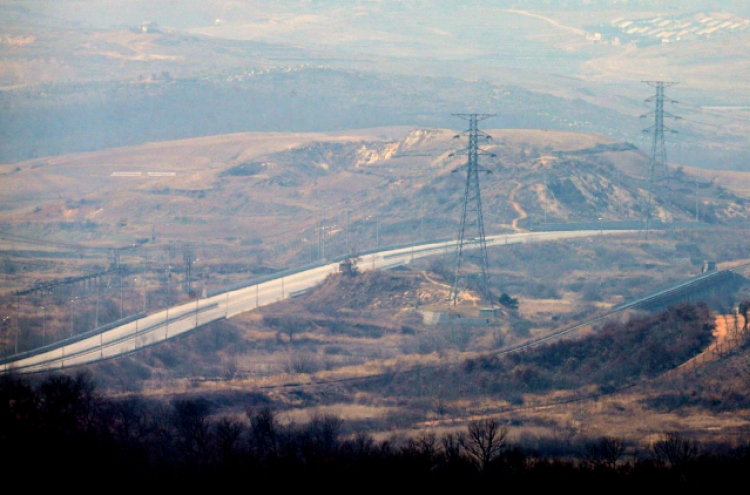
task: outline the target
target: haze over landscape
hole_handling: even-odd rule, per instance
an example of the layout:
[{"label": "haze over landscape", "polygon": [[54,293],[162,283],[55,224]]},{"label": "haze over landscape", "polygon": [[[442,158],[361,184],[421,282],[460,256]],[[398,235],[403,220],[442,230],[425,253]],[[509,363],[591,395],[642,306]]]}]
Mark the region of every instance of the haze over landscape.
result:
[{"label": "haze over landscape", "polygon": [[0,2],[0,267],[0,462],[10,473],[38,465],[63,475],[83,460],[105,477],[132,470],[132,481],[232,482],[251,472],[262,481],[292,475],[322,483],[332,473],[344,480],[380,474],[437,484],[549,483],[694,485],[740,476],[750,459],[750,329],[750,244],[750,4],[737,0],[534,0],[520,1],[376,0],[368,1],[6,0]]}]

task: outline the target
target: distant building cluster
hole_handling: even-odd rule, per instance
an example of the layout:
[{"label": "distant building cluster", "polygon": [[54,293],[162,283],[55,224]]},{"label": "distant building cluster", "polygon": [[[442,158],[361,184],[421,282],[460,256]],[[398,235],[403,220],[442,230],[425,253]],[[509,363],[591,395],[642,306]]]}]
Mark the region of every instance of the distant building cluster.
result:
[{"label": "distant building cluster", "polygon": [[272,68],[263,68],[247,70],[240,73],[231,74],[226,77],[226,82],[244,82],[256,76],[275,72],[288,73],[295,72],[310,68],[324,68],[324,66],[320,65],[315,66],[310,64],[299,64],[301,65]]},{"label": "distant building cluster", "polygon": [[109,175],[115,177],[144,177],[142,176],[151,177],[172,177],[176,176],[176,172],[148,172],[145,174],[142,172],[138,172],[127,171],[123,172],[113,172]]},{"label": "distant building cluster", "polygon": [[618,45],[634,45],[640,47],[673,42],[703,40],[738,33],[750,29],[750,21],[731,14],[701,14],[686,16],[662,16],[654,18],[632,20],[624,18],[617,18],[608,23],[586,28],[586,38],[594,42]]}]

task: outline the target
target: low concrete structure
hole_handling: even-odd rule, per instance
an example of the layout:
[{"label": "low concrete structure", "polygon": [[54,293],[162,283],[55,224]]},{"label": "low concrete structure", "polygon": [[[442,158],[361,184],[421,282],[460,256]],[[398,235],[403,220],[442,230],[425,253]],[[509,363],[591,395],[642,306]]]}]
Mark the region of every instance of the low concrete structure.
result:
[{"label": "low concrete structure", "polygon": [[702,271],[702,273],[708,273],[706,272],[716,271],[716,265],[715,261],[709,260],[705,260],[703,264]]},{"label": "low concrete structure", "polygon": [[468,326],[490,326],[496,323],[495,314],[495,310],[491,309],[480,309],[480,317],[466,317],[456,314],[435,311],[421,310],[420,312],[423,317],[423,323],[432,326],[445,325]]}]

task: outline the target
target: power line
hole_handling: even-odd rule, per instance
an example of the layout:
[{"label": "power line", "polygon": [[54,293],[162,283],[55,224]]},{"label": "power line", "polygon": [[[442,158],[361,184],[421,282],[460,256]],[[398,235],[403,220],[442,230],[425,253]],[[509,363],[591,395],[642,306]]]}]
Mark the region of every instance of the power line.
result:
[{"label": "power line", "polygon": [[718,127],[723,127],[722,124],[717,123],[713,123],[697,120],[691,118],[683,117],[682,119],[683,121],[695,124],[717,128]]},{"label": "power line", "polygon": [[121,251],[143,246],[136,243],[120,247],[90,246],[79,244],[61,242],[48,240],[4,232],[0,234],[0,239],[2,239],[12,243],[45,246],[60,247],[84,251],[108,251],[117,250]]},{"label": "power line", "polygon": [[0,233],[0,238],[14,243],[37,245],[60,247],[64,247],[73,249],[88,250],[107,250],[112,248],[104,247],[94,247],[77,244],[67,243],[47,240],[7,233]]},{"label": "power line", "polygon": [[735,146],[716,143],[710,143],[699,141],[683,141],[683,143],[692,146],[698,146],[705,150],[728,151],[750,151],[750,147]]},{"label": "power line", "polygon": [[750,116],[746,117],[738,115],[733,115],[714,111],[698,106],[685,103],[684,106],[695,110],[700,113],[717,117],[727,119],[745,122],[750,122]]}]

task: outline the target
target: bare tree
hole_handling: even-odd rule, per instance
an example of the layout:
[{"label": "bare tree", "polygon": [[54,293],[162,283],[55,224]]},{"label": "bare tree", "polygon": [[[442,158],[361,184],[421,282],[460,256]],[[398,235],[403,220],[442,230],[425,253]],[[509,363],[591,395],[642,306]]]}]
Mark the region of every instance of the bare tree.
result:
[{"label": "bare tree", "polygon": [[607,467],[614,470],[619,460],[623,455],[625,451],[625,443],[621,438],[611,437],[603,437],[586,445],[583,459],[593,467]]},{"label": "bare tree", "polygon": [[[277,328],[279,332],[287,335],[290,343],[294,343],[293,338],[295,334],[304,332],[307,326],[307,322],[298,316],[290,315],[281,315],[277,316],[264,316],[264,323],[273,328]],[[281,340],[278,336],[277,340]]]},{"label": "bare tree", "polygon": [[95,420],[101,407],[102,397],[96,390],[95,384],[88,373],[82,372],[72,377],[67,375],[51,375],[44,379],[39,385],[42,421],[49,427],[60,432],[89,431],[95,426]]},{"label": "bare tree", "polygon": [[453,325],[448,329],[448,340],[453,345],[461,352],[465,352],[471,342],[473,335],[471,330],[465,326]]},{"label": "bare tree", "polygon": [[427,433],[423,433],[415,437],[410,438],[407,444],[408,449],[420,456],[431,461],[434,459],[438,451],[438,443],[436,435],[431,432]]},{"label": "bare tree", "polygon": [[355,455],[359,459],[365,459],[371,456],[375,448],[375,443],[372,437],[368,434],[364,432],[358,432],[350,443]]},{"label": "bare tree", "polygon": [[233,459],[237,450],[239,441],[244,429],[244,424],[236,420],[229,417],[223,417],[214,424],[216,443],[220,454],[225,461]]},{"label": "bare tree", "polygon": [[237,378],[239,370],[238,363],[235,355],[231,355],[224,361],[224,375],[227,380],[231,381]]},{"label": "bare tree", "polygon": [[279,427],[274,414],[270,408],[264,408],[253,415],[249,410],[246,414],[250,417],[250,438],[252,447],[256,454],[262,457],[276,455],[278,448]]},{"label": "bare tree", "polygon": [[137,444],[142,441],[147,435],[149,428],[150,416],[153,415],[153,404],[147,403],[142,396],[136,395],[113,401],[108,404],[105,418],[110,430],[116,439],[124,444],[133,445]]},{"label": "bare tree", "polygon": [[332,454],[339,448],[340,444],[339,440],[342,430],[343,422],[338,416],[331,414],[325,414],[321,416],[314,416],[305,428],[303,436],[303,449],[309,454],[316,456],[327,456]]},{"label": "bare tree", "polygon": [[448,463],[457,463],[461,458],[461,453],[462,435],[451,433],[445,433],[441,439],[443,453]]},{"label": "bare tree", "polygon": [[466,435],[461,437],[461,445],[474,460],[479,464],[482,471],[486,472],[494,459],[498,456],[505,446],[508,429],[500,426],[497,420],[493,419],[486,419],[484,420],[474,421],[469,423]]},{"label": "bare tree", "polygon": [[205,399],[176,400],[172,403],[173,413],[171,422],[177,433],[179,448],[187,458],[206,462],[210,457],[210,449],[212,441],[211,425],[209,421],[209,416],[211,412],[211,406]]},{"label": "bare tree", "polygon": [[696,441],[686,437],[678,432],[669,432],[664,435],[664,438],[653,445],[653,450],[655,458],[660,462],[668,463],[671,467],[681,467],[695,460],[699,454],[700,444]]}]

